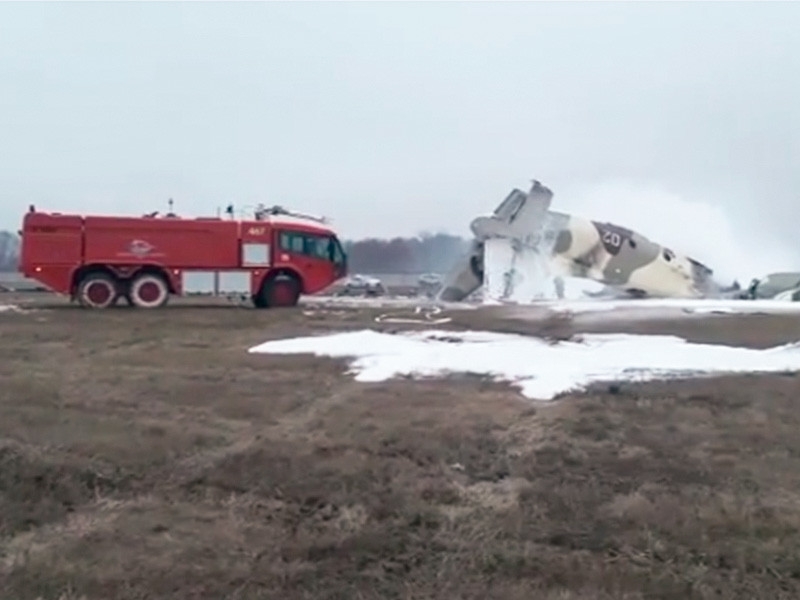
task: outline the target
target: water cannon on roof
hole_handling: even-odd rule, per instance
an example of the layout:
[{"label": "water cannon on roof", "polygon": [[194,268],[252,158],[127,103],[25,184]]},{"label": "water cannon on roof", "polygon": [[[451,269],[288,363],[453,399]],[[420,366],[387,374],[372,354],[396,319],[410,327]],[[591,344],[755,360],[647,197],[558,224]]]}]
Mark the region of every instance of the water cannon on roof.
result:
[{"label": "water cannon on roof", "polygon": [[270,207],[266,207],[262,204],[258,204],[255,210],[255,219],[259,221],[264,220],[271,216],[287,216],[302,219],[310,220],[324,224],[329,224],[329,219],[322,217],[288,210],[281,206],[277,205]]}]

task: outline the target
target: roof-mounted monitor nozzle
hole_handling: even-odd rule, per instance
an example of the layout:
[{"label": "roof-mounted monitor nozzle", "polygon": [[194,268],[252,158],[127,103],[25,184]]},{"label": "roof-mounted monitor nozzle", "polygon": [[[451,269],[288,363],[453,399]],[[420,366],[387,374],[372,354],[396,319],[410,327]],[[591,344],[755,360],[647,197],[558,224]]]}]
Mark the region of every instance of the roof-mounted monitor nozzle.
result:
[{"label": "roof-mounted monitor nozzle", "polygon": [[297,218],[305,219],[327,224],[329,220],[324,217],[320,217],[287,210],[281,206],[277,205],[266,208],[263,204],[259,204],[255,210],[255,220],[263,220],[270,216],[289,216]]}]

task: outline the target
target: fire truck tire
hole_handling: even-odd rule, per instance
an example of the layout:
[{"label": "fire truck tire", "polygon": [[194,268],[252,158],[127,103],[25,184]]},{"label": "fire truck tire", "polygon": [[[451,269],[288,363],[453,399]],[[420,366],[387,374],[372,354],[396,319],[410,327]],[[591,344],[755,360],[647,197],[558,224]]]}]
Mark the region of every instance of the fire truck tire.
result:
[{"label": "fire truck tire", "polygon": [[296,306],[300,295],[300,283],[296,278],[288,275],[280,275],[265,282],[262,297],[267,307],[271,308]]},{"label": "fire truck tire", "polygon": [[119,294],[118,286],[116,280],[112,277],[104,273],[94,273],[86,276],[82,279],[79,285],[77,294],[80,305],[86,308],[100,309],[104,309],[113,305],[117,302]]},{"label": "fire truck tire", "polygon": [[141,308],[157,308],[165,305],[169,298],[169,289],[163,277],[155,274],[146,273],[135,277],[130,286],[128,296],[134,307]]}]

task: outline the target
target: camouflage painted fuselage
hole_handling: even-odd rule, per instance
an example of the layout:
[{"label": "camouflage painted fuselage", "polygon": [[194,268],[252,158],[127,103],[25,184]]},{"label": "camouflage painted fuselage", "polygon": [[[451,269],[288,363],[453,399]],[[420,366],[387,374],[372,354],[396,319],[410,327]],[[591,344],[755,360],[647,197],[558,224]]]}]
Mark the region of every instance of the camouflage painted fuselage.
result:
[{"label": "camouflage painted fuselage", "polygon": [[[697,261],[651,241],[641,234],[626,228],[549,210],[549,190],[535,182],[534,188],[527,196],[517,189],[502,203],[491,217],[478,217],[470,225],[475,235],[468,258],[446,280],[439,298],[446,301],[456,301],[464,299],[484,284],[484,253],[487,240],[506,241],[515,257],[521,257],[535,253],[542,259],[551,274],[587,278],[622,290],[634,296],[677,297],[701,297],[711,294],[716,290],[711,270]],[[514,222],[520,210],[529,210],[529,214]],[[537,216],[531,213],[535,210],[541,211]],[[524,207],[527,200],[531,209]],[[537,201],[540,207],[533,207]]]},{"label": "camouflage painted fuselage", "polygon": [[711,279],[712,271],[697,261],[654,242],[634,231],[609,223],[601,223],[574,216],[550,212],[548,216],[553,225],[552,229],[546,226],[545,233],[554,237],[550,259],[573,276],[584,277],[637,294],[670,297],[701,297],[711,292],[714,286]]}]

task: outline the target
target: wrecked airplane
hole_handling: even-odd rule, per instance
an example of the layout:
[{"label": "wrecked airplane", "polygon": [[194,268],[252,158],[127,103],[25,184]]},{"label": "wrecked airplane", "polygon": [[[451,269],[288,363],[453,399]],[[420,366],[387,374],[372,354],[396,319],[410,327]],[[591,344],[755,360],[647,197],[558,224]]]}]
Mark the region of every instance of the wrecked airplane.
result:
[{"label": "wrecked airplane", "polygon": [[475,218],[470,225],[474,236],[469,252],[444,281],[439,296],[440,301],[461,301],[483,287],[484,297],[515,302],[525,302],[548,297],[563,297],[563,277],[578,277],[593,280],[631,297],[656,297],[699,298],[715,295],[722,291],[712,278],[713,271],[695,259],[675,252],[627,228],[549,210],[554,193],[538,181],[534,181],[528,194],[516,188],[501,202],[492,215]]}]

